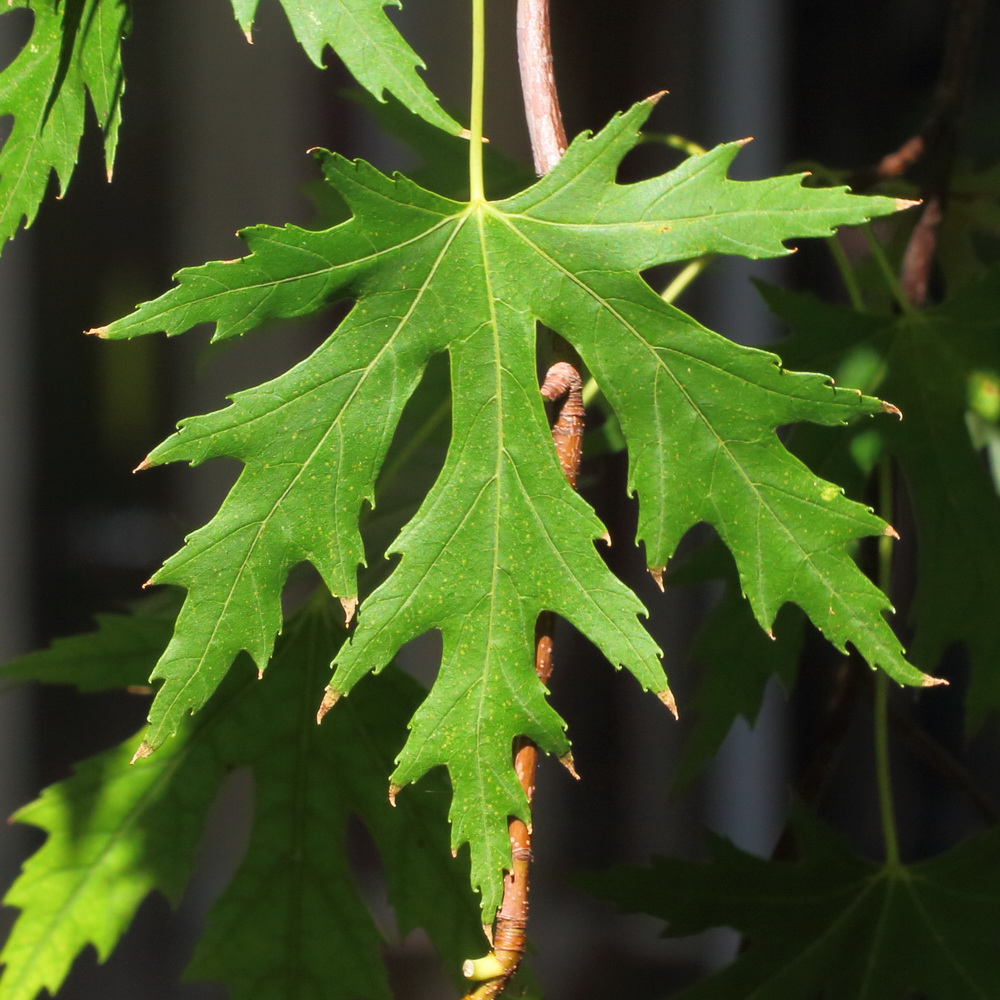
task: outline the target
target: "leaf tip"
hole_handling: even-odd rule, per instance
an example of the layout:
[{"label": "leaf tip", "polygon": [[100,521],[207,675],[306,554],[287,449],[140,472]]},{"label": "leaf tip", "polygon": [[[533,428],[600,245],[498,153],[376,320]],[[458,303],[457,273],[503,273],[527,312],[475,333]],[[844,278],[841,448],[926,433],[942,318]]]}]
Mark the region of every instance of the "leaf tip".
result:
[{"label": "leaf tip", "polygon": [[345,627],[350,625],[356,611],[358,604],[358,600],[356,596],[349,598],[341,598],[340,601],[345,614]]},{"label": "leaf tip", "polygon": [[645,103],[653,105],[657,104],[663,97],[670,93],[665,89],[651,95],[645,99]]},{"label": "leaf tip", "polygon": [[397,796],[401,790],[401,786],[390,781],[388,792],[388,800],[391,806],[395,809]]},{"label": "leaf tip", "polygon": [[754,136],[749,136],[735,141],[737,146],[743,147],[754,141]]},{"label": "leaf tip", "polygon": [[130,760],[130,764],[135,764],[138,760],[146,758],[150,756],[154,751],[156,749],[144,740],[137,749]]},{"label": "leaf tip", "polygon": [[92,328],[84,331],[84,335],[89,336],[95,336],[101,339],[106,339],[108,334],[109,326],[105,325],[100,327]]},{"label": "leaf tip", "polygon": [[612,539],[610,534],[606,529],[600,538],[600,539],[606,546],[611,547],[612,545]]},{"label": "leaf tip", "polygon": [[924,688],[939,686],[949,686],[949,681],[942,678],[938,678],[928,675],[923,675],[921,682],[921,687]]},{"label": "leaf tip", "polygon": [[665,587],[663,581],[663,574],[666,568],[665,566],[657,568],[649,567],[648,571],[661,592],[665,592]]},{"label": "leaf tip", "polygon": [[894,201],[895,207],[895,211],[902,211],[919,205],[923,202],[919,200],[914,200],[899,198],[895,198]]},{"label": "leaf tip", "polygon": [[133,474],[152,468],[154,463],[150,459],[148,455],[132,470]]},{"label": "leaf tip", "polygon": [[316,714],[316,721],[319,725],[325,716],[335,705],[341,696],[340,692],[335,691],[331,685],[327,685],[325,689],[323,698]]},{"label": "leaf tip", "polygon": [[894,539],[899,541],[900,536],[893,526],[887,523],[883,530],[883,535]]},{"label": "leaf tip", "polygon": [[580,780],[580,776],[576,771],[572,752],[569,752],[558,758],[559,762],[569,773],[575,780]]},{"label": "leaf tip", "polygon": [[679,716],[675,698],[669,688],[656,693],[658,698],[667,708],[676,720]]},{"label": "leaf tip", "polygon": [[903,417],[902,411],[894,405],[885,401],[880,401],[880,405],[882,412],[895,416],[902,421]]}]

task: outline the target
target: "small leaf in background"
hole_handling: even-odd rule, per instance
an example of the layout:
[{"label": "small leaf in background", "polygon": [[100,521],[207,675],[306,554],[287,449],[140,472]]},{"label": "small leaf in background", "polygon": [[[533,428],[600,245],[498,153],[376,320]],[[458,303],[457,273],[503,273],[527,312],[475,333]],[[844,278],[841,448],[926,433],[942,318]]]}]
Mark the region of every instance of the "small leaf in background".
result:
[{"label": "small leaf in background", "polygon": [[150,674],[170,639],[181,602],[181,593],[173,588],[162,588],[158,592],[132,604],[129,614],[99,614],[95,616],[97,627],[95,631],[54,640],[49,648],[36,651],[0,665],[0,679],[71,685],[84,692],[102,691],[147,685]]},{"label": "small leaf in background", "polygon": [[0,150],[0,249],[22,224],[31,225],[48,185],[51,172],[56,171],[61,194],[67,189],[77,159],[88,97],[103,134],[107,169],[110,176],[116,150],[124,84],[120,48],[131,22],[126,0],[7,0],[6,8],[29,8],[35,19],[30,40],[0,76],[0,116],[14,115],[13,129]]},{"label": "small leaf in background", "polygon": [[716,754],[736,720],[742,718],[753,726],[760,710],[768,683],[772,677],[778,677],[787,692],[794,686],[799,666],[805,621],[800,611],[790,604],[782,608],[775,621],[773,640],[761,630],[748,603],[740,593],[738,579],[731,559],[717,540],[707,544],[676,572],[673,567],[667,581],[672,587],[721,578],[725,588],[723,595],[701,626],[691,656],[699,665],[700,682],[686,714],[686,719],[694,719],[674,780],[676,789],[682,789],[699,775],[708,759]]},{"label": "small leaf in background", "polygon": [[967,705],[968,729],[977,730],[989,713],[1000,710],[1000,673],[995,669],[1000,630],[1000,503],[990,469],[969,429],[976,381],[989,373],[1000,373],[1000,319],[993,305],[1000,294],[1000,269],[993,267],[940,305],[912,317],[870,317],[799,294],[764,288],[769,307],[793,328],[795,336],[782,347],[795,364],[813,364],[847,354],[857,344],[864,343],[879,352],[882,362],[879,390],[901,408],[903,420],[883,423],[879,430],[889,454],[896,460],[907,487],[915,518],[917,558],[916,590],[910,617],[914,633],[909,656],[923,671],[934,672],[944,652],[955,642],[965,643],[972,670]]},{"label": "small leaf in background", "polygon": [[803,810],[792,821],[801,859],[794,862],[772,862],[743,852],[721,837],[711,837],[708,863],[657,858],[649,868],[620,869],[579,877],[580,885],[630,912],[648,913],[667,921],[670,937],[694,934],[713,927],[731,927],[746,935],[747,946],[729,967],[677,995],[677,1000],[856,1000],[982,1000],[1000,996],[1000,963],[996,961],[1000,922],[1000,831],[994,830],[969,839],[946,853],[912,865],[880,865],[850,853],[835,835]]},{"label": "small leaf in background", "polygon": [[883,534],[886,525],[788,453],[775,429],[800,420],[833,426],[886,409],[880,401],[830,384],[825,376],[784,371],[774,355],[733,344],[664,302],[639,275],[652,265],[723,252],[755,257],[784,255],[788,238],[828,234],[833,227],[896,211],[897,202],[803,188],[799,176],[736,183],[726,176],[739,142],[691,157],[674,170],[635,184],[617,184],[615,175],[655,102],[646,100],[594,135],[579,136],[550,174],[511,199],[460,204],[331,153],[318,153],[326,178],[352,210],[353,219],[325,231],[258,226],[244,232],[250,256],[181,271],[177,287],[95,334],[118,339],[214,322],[216,340],[239,335],[271,318],[305,315],[346,297],[356,304],[315,354],[269,383],[237,394],[227,409],[189,420],[148,458],[150,463],[232,456],[245,465],[221,509],[154,578],[189,589],[175,635],[154,674],[163,679],[142,753],[152,752],[210,695],[242,649],[264,670],[281,620],[280,592],[290,567],[309,560],[351,614],[358,598],[357,567],[364,557],[358,522],[405,405],[430,358],[447,351],[451,363],[452,439],[442,473],[389,552],[403,556],[386,581],[365,600],[353,639],[343,650],[325,707],[421,633],[441,631],[444,651],[438,679],[416,716],[392,781],[403,786],[439,764],[448,768],[454,790],[453,847],[471,842],[473,883],[491,920],[509,857],[507,817],[527,817],[527,803],[510,766],[511,741],[522,734],[560,757],[569,750],[563,725],[534,674],[534,622],[544,609],[562,615],[647,688],[671,703],[656,647],[637,619],[643,605],[609,571],[593,545],[605,529],[559,472],[537,383],[536,322],[559,332],[576,348],[619,419],[630,450],[630,488],[640,495],[640,532],[650,567],[658,573],[685,532],[699,520],[713,524],[731,550],[756,619],[767,629],[786,601],[798,603],[839,649],[849,642],[903,683],[927,680],[907,662],[883,614],[888,601],[856,567],[846,548],[858,536]]},{"label": "small leaf in background", "polygon": [[[329,601],[316,601],[288,624],[266,677],[259,682],[247,663],[233,671],[206,707],[152,758],[129,765],[134,740],[80,764],[72,777],[51,787],[14,817],[49,833],[4,900],[22,911],[1,956],[0,1000],[32,1000],[43,988],[54,994],[80,950],[92,943],[102,962],[112,950],[147,894],[159,889],[176,905],[191,873],[206,814],[224,777],[238,766],[252,769],[255,792],[253,833],[243,863],[213,911],[189,974],[226,982],[235,998],[320,995],[335,1000],[379,1000],[390,997],[380,952],[383,939],[356,887],[345,856],[347,818],[354,813],[367,825],[380,852],[390,897],[402,933],[422,925],[457,973],[462,956],[481,946],[477,911],[463,867],[447,852],[446,787],[440,780],[393,811],[387,800],[385,778],[421,691],[414,681],[391,668],[368,690],[351,699],[331,726],[315,725],[315,691],[344,632]],[[58,654],[79,653],[84,663],[96,662],[102,653],[164,641],[162,613],[102,617],[99,631],[58,644]],[[52,676],[51,665],[36,654],[6,671],[6,676]],[[95,688],[88,670],[84,688]]]},{"label": "small leaf in background", "polygon": [[[446,132],[458,134],[462,127],[444,111],[417,71],[425,65],[399,33],[385,12],[387,6],[402,6],[400,0],[298,0],[280,0],[297,39],[314,64],[322,67],[323,51],[327,44],[337,53],[358,83],[381,101],[385,90],[390,92],[412,112]],[[232,0],[237,20],[246,35],[250,37],[259,0]]]}]

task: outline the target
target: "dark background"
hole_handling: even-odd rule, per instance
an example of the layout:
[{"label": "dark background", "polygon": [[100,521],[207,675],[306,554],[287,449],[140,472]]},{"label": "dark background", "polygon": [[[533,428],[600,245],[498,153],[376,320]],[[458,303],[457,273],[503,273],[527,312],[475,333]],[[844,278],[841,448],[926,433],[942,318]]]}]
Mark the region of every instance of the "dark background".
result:
[{"label": "dark background", "polygon": [[[369,159],[383,169],[410,169],[418,158],[379,132],[357,102],[341,93],[352,81],[335,59],[320,73],[296,46],[276,0],[263,0],[253,46],[246,45],[227,0],[135,3],[133,32],[124,49],[127,85],[114,185],[105,183],[100,142],[90,130],[68,195],[45,204],[35,225],[5,250],[0,271],[0,651],[6,657],[88,627],[95,612],[120,608],[190,529],[206,519],[231,478],[232,468],[166,468],[135,476],[129,472],[182,416],[221,406],[225,394],[283,369],[323,334],[321,325],[299,324],[215,359],[201,357],[205,336],[106,344],[80,335],[165,290],[178,267],[242,254],[235,229],[254,222],[311,224],[316,215],[306,187],[317,178],[305,149],[319,145]],[[802,159],[856,169],[873,163],[918,130],[939,72],[950,4],[940,0],[844,0],[834,5],[755,0],[553,0],[556,69],[569,134],[601,127],[613,113],[666,88],[650,127],[682,134],[704,145],[751,135],[757,140],[740,157],[737,176],[760,176]],[[700,830],[711,825],[749,849],[769,854],[781,827],[788,779],[802,737],[777,688],[754,732],[740,724],[704,782],[681,799],[667,797],[683,733],[626,677],[612,673],[569,631],[560,640],[554,698],[569,721],[582,782],[575,787],[552,765],[541,776],[537,822],[537,890],[532,912],[537,974],[549,1000],[657,997],[731,955],[735,941],[724,932],[691,942],[663,942],[655,921],[620,917],[567,886],[569,870],[644,860],[657,851],[697,857]],[[83,956],[61,997],[151,1000],[222,996],[215,986],[175,986],[205,908],[237,863],[247,821],[245,792],[237,785],[218,809],[202,870],[179,916],[154,897],[105,969]],[[8,814],[79,759],[126,737],[141,726],[146,706],[127,696],[81,696],[59,689],[7,692],[0,706],[0,807]],[[777,335],[747,278],[751,274],[820,291],[837,289],[824,256],[802,252],[793,262],[719,265],[682,304],[708,325],[746,343]],[[394,18],[429,65],[428,80],[461,120],[466,100],[467,0],[411,0]],[[616,569],[637,579],[682,707],[696,684],[698,667],[684,655],[705,593],[660,596],[644,577],[640,552],[622,543],[611,553]],[[495,149],[521,163],[529,160],[514,71],[513,0],[491,0],[487,128]],[[994,4],[963,138],[966,150],[986,162],[1000,155],[1000,96],[995,45],[1000,29]],[[622,461],[611,459],[588,469],[588,496],[619,538],[627,538],[633,512],[621,494]],[[411,941],[393,957],[400,997],[450,997],[419,941]],[[0,853],[5,885],[38,837],[17,827],[6,832]],[[20,11],[0,17],[0,61],[6,63],[22,40],[30,18]],[[626,164],[633,173],[663,168],[669,157],[647,152]]]}]

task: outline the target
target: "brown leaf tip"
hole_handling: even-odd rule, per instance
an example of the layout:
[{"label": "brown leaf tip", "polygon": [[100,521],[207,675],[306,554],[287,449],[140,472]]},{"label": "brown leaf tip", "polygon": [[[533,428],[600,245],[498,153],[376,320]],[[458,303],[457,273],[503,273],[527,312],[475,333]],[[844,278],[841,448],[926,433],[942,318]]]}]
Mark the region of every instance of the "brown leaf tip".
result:
[{"label": "brown leaf tip", "polygon": [[919,200],[913,200],[898,198],[894,199],[895,211],[902,211],[919,205],[923,202]]},{"label": "brown leaf tip", "polygon": [[880,401],[880,406],[883,412],[888,414],[897,416],[901,420],[903,417],[902,411],[894,405],[885,401]]},{"label": "brown leaf tip", "polygon": [[394,783],[390,782],[388,793],[388,798],[389,802],[392,807],[396,807],[396,799],[402,787]]},{"label": "brown leaf tip", "polygon": [[892,525],[886,524],[882,534],[885,536],[890,537],[896,540],[900,539],[899,535]]},{"label": "brown leaf tip", "polygon": [[139,760],[149,757],[153,753],[155,748],[153,747],[144,740],[135,752],[129,764],[134,764]]},{"label": "brown leaf tip", "polygon": [[580,776],[576,770],[572,752],[567,752],[566,754],[558,758],[560,763],[569,773],[575,780],[580,780]]},{"label": "brown leaf tip", "polygon": [[665,96],[670,92],[664,89],[651,95],[645,99],[645,103],[656,104]]},{"label": "brown leaf tip", "polygon": [[341,598],[340,602],[345,613],[345,627],[349,626],[354,616],[359,602],[356,596],[351,598]]},{"label": "brown leaf tip", "polygon": [[150,459],[148,455],[132,470],[133,474],[152,468],[154,463]]},{"label": "brown leaf tip", "polygon": [[942,678],[938,678],[927,675],[923,675],[921,683],[921,687],[925,688],[943,685],[948,686],[950,682]]},{"label": "brown leaf tip", "polygon": [[679,715],[675,699],[668,687],[662,691],[657,692],[657,696],[662,703],[667,707],[675,719],[679,719]]},{"label": "brown leaf tip", "polygon": [[109,326],[105,325],[100,327],[88,329],[84,331],[84,335],[89,336],[95,336],[102,339],[107,337]]},{"label": "brown leaf tip", "polygon": [[333,689],[329,684],[325,689],[324,695],[316,715],[316,721],[319,725],[325,716],[335,705],[341,696],[341,694]]},{"label": "brown leaf tip", "polygon": [[655,568],[651,567],[647,569],[654,581],[661,592],[665,592],[665,587],[663,581],[663,574],[666,568],[664,565],[663,567]]}]

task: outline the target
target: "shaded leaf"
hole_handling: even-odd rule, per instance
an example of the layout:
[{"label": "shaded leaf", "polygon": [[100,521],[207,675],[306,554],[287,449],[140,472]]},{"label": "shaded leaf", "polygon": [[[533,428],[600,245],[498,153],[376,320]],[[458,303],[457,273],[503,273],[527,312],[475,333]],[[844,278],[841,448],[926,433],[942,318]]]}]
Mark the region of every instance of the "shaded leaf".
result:
[{"label": "shaded leaf", "polygon": [[1000,645],[1000,618],[994,612],[1000,600],[1000,502],[990,470],[969,430],[972,391],[978,374],[1000,375],[1000,320],[994,307],[1000,292],[1000,269],[993,268],[942,304],[912,317],[868,317],[803,296],[770,289],[764,292],[771,308],[794,327],[796,335],[785,352],[800,363],[843,356],[862,343],[882,360],[881,383],[876,387],[900,406],[905,419],[886,423],[879,430],[889,454],[899,463],[914,510],[917,541],[916,590],[910,617],[914,632],[910,658],[925,671],[934,671],[946,649],[955,642],[965,643],[973,667],[966,711],[970,729],[978,728],[987,714],[1000,708],[1000,676],[996,669],[996,652]]},{"label": "shaded leaf", "polygon": [[741,851],[722,838],[712,836],[708,864],[658,858],[649,869],[621,869],[580,879],[586,887],[631,912],[646,912],[668,921],[669,936],[689,935],[718,925],[734,928],[748,936],[748,946],[728,968],[678,995],[678,1000],[867,1000],[988,1000],[1000,992],[1000,964],[996,960],[1000,898],[1000,830],[971,838],[947,853],[913,865],[880,865],[849,853],[835,835],[802,811],[794,825],[802,859],[793,863],[770,862]]},{"label": "shaded leaf", "polygon": [[726,590],[700,629],[692,653],[700,668],[700,683],[686,715],[694,719],[675,778],[676,787],[683,787],[698,776],[708,759],[715,755],[737,719],[742,718],[753,725],[760,710],[769,680],[777,675],[786,690],[791,690],[795,682],[802,643],[804,619],[796,607],[786,605],[775,620],[774,638],[767,636],[755,621],[749,603],[742,598],[733,562],[716,542],[708,545],[677,574],[672,571],[669,578],[671,586],[720,577]]},{"label": "shaded leaf", "polygon": [[[71,778],[52,787],[14,818],[44,829],[49,835],[4,900],[23,911],[2,954],[1,1000],[31,1000],[43,988],[55,993],[77,954],[90,943],[105,960],[149,891],[160,890],[176,905],[191,871],[206,813],[224,777],[235,767],[250,767],[255,785],[254,827],[245,860],[212,912],[189,974],[226,982],[234,998],[316,996],[338,1000],[389,998],[380,951],[383,939],[355,885],[344,851],[348,816],[356,813],[369,828],[381,854],[389,893],[402,932],[423,925],[457,972],[462,955],[480,945],[477,915],[464,869],[447,854],[446,790],[442,782],[393,811],[385,795],[385,775],[421,693],[414,681],[391,669],[324,728],[315,726],[314,693],[344,632],[326,600],[299,614],[288,626],[266,678],[258,682],[246,663],[232,672],[203,711],[154,757],[129,766],[133,740],[80,765]],[[76,640],[96,647],[91,659],[122,631],[119,617],[107,617],[98,632]],[[159,621],[147,615],[132,624],[157,634]]]},{"label": "shaded leaf", "polygon": [[0,666],[0,677],[10,680],[72,685],[82,692],[100,691],[145,685],[152,670],[170,639],[180,604],[180,593],[170,588],[165,589],[133,605],[130,614],[99,614],[95,616],[97,627],[93,632],[57,639],[48,648],[25,655]]}]

